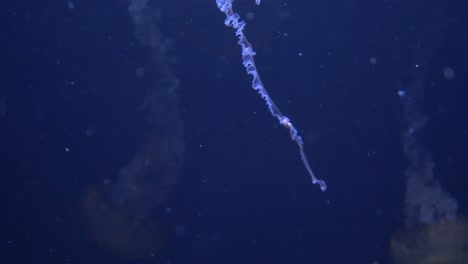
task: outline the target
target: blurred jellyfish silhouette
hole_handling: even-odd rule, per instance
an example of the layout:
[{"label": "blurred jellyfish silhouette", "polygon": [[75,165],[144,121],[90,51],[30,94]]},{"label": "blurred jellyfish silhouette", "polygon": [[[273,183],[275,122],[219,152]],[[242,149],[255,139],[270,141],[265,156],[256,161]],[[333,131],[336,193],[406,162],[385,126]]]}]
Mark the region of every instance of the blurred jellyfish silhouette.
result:
[{"label": "blurred jellyfish silhouette", "polygon": [[458,202],[447,192],[443,188],[434,176],[434,163],[431,155],[420,142],[419,136],[429,118],[420,112],[418,103],[423,95],[423,89],[424,77],[418,73],[413,83],[405,93],[399,93],[403,104],[405,129],[402,134],[402,141],[404,153],[409,165],[405,173],[407,179],[406,184],[404,216],[406,229],[399,232],[391,240],[391,253],[395,263],[468,263],[468,223],[464,220],[457,217]]},{"label": "blurred jellyfish silhouette", "polygon": [[457,210],[458,206],[457,202],[448,192],[444,191],[439,183],[434,176],[434,163],[431,155],[422,145],[419,139],[419,135],[428,121],[428,117],[422,114],[418,109],[418,102],[423,94],[422,88],[424,77],[419,74],[407,94],[401,97],[404,108],[404,118],[406,127],[402,135],[402,139],[404,154],[408,161],[409,165],[405,173],[407,178],[405,198],[405,223],[407,227],[415,226],[421,224],[431,224],[431,223],[452,221],[457,219]]},{"label": "blurred jellyfish silhouette", "polygon": [[408,162],[408,167],[405,172],[406,180],[404,219],[406,228],[394,235],[391,241],[391,254],[395,263],[468,263],[468,223],[457,216],[458,203],[450,194],[445,191],[434,176],[434,163],[430,152],[426,150],[420,141],[420,134],[428,121],[428,117],[421,112],[420,105],[424,92],[424,75],[417,71],[414,75],[412,83],[408,86],[408,90],[399,92],[403,107],[403,114],[404,130],[402,134],[403,151]]},{"label": "blurred jellyfish silhouette", "polygon": [[148,93],[141,108],[146,113],[146,122],[150,128],[146,132],[144,142],[130,162],[120,169],[115,181],[107,180],[102,184],[97,184],[89,187],[84,196],[82,210],[82,220],[86,229],[95,240],[103,247],[117,255],[128,258],[143,258],[152,257],[160,251],[167,239],[170,227],[165,219],[165,204],[171,187],[176,183],[183,159],[184,151],[183,131],[178,102],[177,90],[179,86],[179,80],[171,73],[168,51],[169,47],[158,26],[160,18],[160,12],[148,5],[148,0],[131,0],[129,7],[129,12],[135,28],[135,35],[141,45],[150,51],[148,65],[144,68],[137,69],[136,76],[142,76],[147,72],[151,73],[153,86]]},{"label": "blurred jellyfish silhouette", "polygon": [[[402,141],[403,151],[408,163],[408,167],[405,172],[406,180],[404,215],[405,228],[399,231],[391,238],[390,251],[394,263],[468,263],[468,222],[458,215],[458,204],[455,198],[444,189],[434,174],[434,162],[431,154],[421,142],[421,134],[429,120],[428,116],[423,113],[421,105],[424,99],[424,90],[429,85],[424,72],[436,49],[440,48],[449,37],[456,37],[447,31],[448,25],[456,25],[463,21],[459,17],[442,13],[435,13],[422,20],[413,21],[412,33],[407,35],[409,39],[400,39],[400,45],[405,49],[411,47],[409,51],[400,50],[403,58],[413,67],[405,73],[406,85],[402,84],[405,89],[398,92],[403,106],[403,124]],[[455,77],[453,72],[447,71],[443,73],[447,79]],[[443,4],[437,4],[437,8],[442,8]]]}]

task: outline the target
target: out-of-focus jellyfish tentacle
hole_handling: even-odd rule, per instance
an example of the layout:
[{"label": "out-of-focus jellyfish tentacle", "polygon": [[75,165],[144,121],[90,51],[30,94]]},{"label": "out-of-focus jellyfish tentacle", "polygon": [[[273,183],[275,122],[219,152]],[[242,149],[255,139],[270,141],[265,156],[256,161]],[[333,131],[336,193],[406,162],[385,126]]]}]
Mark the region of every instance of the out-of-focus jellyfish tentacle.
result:
[{"label": "out-of-focus jellyfish tentacle", "polygon": [[407,178],[405,200],[405,224],[409,227],[423,223],[428,223],[443,222],[447,220],[455,220],[458,206],[456,200],[447,192],[443,190],[439,182],[435,179],[433,170],[434,164],[432,156],[424,147],[420,142],[419,135],[424,128],[428,120],[427,116],[421,113],[418,106],[418,101],[422,99],[423,93],[422,87],[424,79],[422,75],[418,74],[415,78],[414,84],[410,85],[406,95],[401,96],[404,109],[404,118],[405,128],[402,135],[402,141],[404,153],[408,161],[409,165],[405,173]]},{"label": "out-of-focus jellyfish tentacle", "polygon": [[146,121],[147,128],[144,141],[132,159],[120,169],[118,175],[106,177],[105,183],[90,186],[84,196],[82,217],[84,225],[91,235],[102,247],[106,248],[117,255],[129,258],[145,258],[154,256],[160,251],[167,239],[170,228],[165,210],[169,193],[173,185],[177,183],[179,173],[183,160],[184,151],[183,130],[178,101],[177,92],[180,82],[171,71],[171,64],[168,52],[170,48],[158,26],[162,13],[148,5],[148,0],[130,0],[129,12],[135,28],[135,36],[142,47],[149,48],[149,58],[147,62],[147,67],[138,69],[137,76],[148,76],[152,83],[141,106],[142,122]]},{"label": "out-of-focus jellyfish tentacle", "polygon": [[[468,263],[468,222],[458,214],[458,202],[439,181],[453,177],[458,177],[458,175],[436,175],[434,171],[435,165],[434,159],[421,139],[424,132],[428,133],[433,131],[424,130],[430,119],[422,107],[428,101],[424,94],[431,94],[425,90],[435,88],[440,89],[444,86],[450,86],[450,83],[436,82],[438,76],[433,76],[434,69],[440,67],[439,59],[453,51],[447,48],[452,41],[467,35],[461,30],[448,30],[452,28],[460,28],[466,19],[463,12],[439,12],[426,17],[414,16],[419,18],[412,21],[410,34],[401,34],[402,38],[395,42],[397,51],[394,58],[401,69],[399,92],[403,110],[402,124],[403,122],[402,142],[403,150],[408,166],[405,172],[406,182],[404,213],[404,219],[405,227],[392,236],[390,244],[390,252],[394,263],[423,264],[434,263]],[[451,5],[443,2],[424,2],[420,9],[445,10]],[[451,59],[443,59],[445,64]],[[406,68],[401,65],[408,65],[412,68]]]},{"label": "out-of-focus jellyfish tentacle", "polygon": [[417,71],[413,83],[408,86],[408,90],[400,94],[403,105],[403,114],[404,130],[402,134],[403,151],[408,162],[408,167],[406,171],[406,184],[404,218],[406,229],[400,231],[391,238],[391,253],[394,263],[412,263],[468,263],[468,222],[461,218],[457,217],[458,204],[451,194],[444,190],[434,175],[434,162],[431,154],[423,145],[420,140],[420,134],[429,120],[428,116],[424,115],[420,109],[420,102],[423,96],[424,76]]}]

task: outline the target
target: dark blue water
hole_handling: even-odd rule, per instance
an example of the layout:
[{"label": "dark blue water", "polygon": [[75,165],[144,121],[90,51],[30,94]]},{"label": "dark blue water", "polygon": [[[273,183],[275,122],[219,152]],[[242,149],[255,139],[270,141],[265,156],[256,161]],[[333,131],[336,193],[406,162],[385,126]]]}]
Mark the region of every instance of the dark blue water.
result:
[{"label": "dark blue water", "polygon": [[[160,10],[159,31],[170,44],[168,68],[180,82],[177,93],[180,121],[183,126],[184,158],[175,184],[170,185],[167,201],[156,206],[146,198],[141,198],[141,210],[151,216],[150,221],[162,221],[166,235],[158,241],[162,244],[150,259],[128,259],[97,243],[98,235],[86,229],[82,206],[89,187],[107,180],[115,180],[119,170],[131,161],[151,132],[145,122],[149,111],[139,110],[151,88],[159,77],[155,74],[139,79],[136,70],[158,61],[149,48],[141,45],[134,36],[135,27],[129,15],[127,1],[6,1],[0,5],[2,21],[1,47],[2,61],[0,96],[1,263],[374,263],[390,263],[389,244],[392,234],[404,228],[405,159],[401,142],[403,109],[397,91],[406,91],[419,77],[424,94],[417,98],[420,110],[430,118],[420,140],[432,155],[435,163],[434,174],[442,186],[458,200],[460,214],[467,214],[468,199],[465,190],[468,168],[468,88],[468,33],[466,29],[468,4],[464,1],[309,1],[263,0],[259,7],[251,0],[236,0],[234,8],[247,21],[246,34],[256,51],[256,62],[264,84],[276,104],[294,123],[305,142],[305,150],[314,173],[329,184],[326,193],[313,185],[300,159],[297,147],[285,129],[270,115],[262,99],[250,86],[251,80],[244,70],[233,30],[223,25],[224,15],[217,9],[215,1],[149,1],[149,5]],[[108,210],[110,218],[122,217],[123,210]],[[113,203],[120,194],[102,190]],[[157,175],[148,184],[159,184]],[[157,117],[167,115],[161,109]]]}]

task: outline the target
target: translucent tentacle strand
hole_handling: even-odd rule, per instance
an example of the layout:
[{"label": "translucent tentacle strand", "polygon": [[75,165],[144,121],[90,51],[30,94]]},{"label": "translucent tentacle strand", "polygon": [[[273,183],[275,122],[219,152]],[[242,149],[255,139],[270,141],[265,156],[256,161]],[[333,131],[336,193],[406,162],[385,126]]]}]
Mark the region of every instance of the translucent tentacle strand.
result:
[{"label": "translucent tentacle strand", "polygon": [[[299,148],[301,158],[312,180],[312,184],[318,184],[323,192],[328,188],[326,184],[323,180],[318,179],[313,173],[305,154],[303,141],[297,130],[288,117],[283,115],[279,109],[275,104],[267,92],[262,82],[256,67],[254,59],[255,52],[245,36],[243,31],[246,24],[243,20],[240,20],[240,16],[236,13],[233,12],[232,5],[233,0],[216,0],[217,6],[226,16],[225,25],[234,28],[236,31],[236,35],[238,38],[238,43],[242,49],[242,54],[243,64],[248,74],[252,75],[253,78],[252,83],[252,88],[257,91],[264,100],[271,114],[285,127],[289,130],[291,139],[295,141]],[[256,0],[256,4],[260,5],[260,0]]]}]

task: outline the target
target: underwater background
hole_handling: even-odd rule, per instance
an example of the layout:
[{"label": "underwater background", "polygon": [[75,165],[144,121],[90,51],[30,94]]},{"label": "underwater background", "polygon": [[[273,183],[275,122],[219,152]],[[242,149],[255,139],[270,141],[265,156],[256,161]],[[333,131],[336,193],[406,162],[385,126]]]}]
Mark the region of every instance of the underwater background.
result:
[{"label": "underwater background", "polygon": [[313,184],[287,129],[272,117],[260,95],[251,88],[252,80],[245,70],[234,29],[224,26],[225,14],[218,9],[215,0],[43,1],[19,0],[0,3],[2,22],[1,46],[0,99],[1,263],[468,263],[468,225],[463,217],[468,211],[468,155],[468,55],[468,2],[460,0],[438,1],[411,0],[348,1],[264,0],[257,6],[253,0],[234,0],[233,9],[247,23],[244,32],[256,52],[256,66],[267,91],[282,113],[290,118],[304,142],[304,151],[315,175],[329,185],[325,193]]}]

